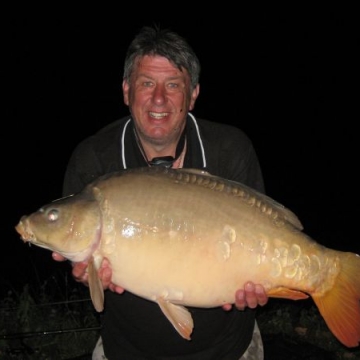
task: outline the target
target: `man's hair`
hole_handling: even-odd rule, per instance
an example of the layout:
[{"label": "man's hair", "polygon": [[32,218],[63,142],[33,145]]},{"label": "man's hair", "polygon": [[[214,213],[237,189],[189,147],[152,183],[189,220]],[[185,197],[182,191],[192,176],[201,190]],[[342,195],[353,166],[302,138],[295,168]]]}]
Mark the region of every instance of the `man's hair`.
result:
[{"label": "man's hair", "polygon": [[201,68],[199,60],[195,53],[185,39],[176,33],[168,29],[160,29],[160,27],[154,26],[155,27],[144,26],[131,43],[128,49],[125,57],[123,78],[129,83],[132,72],[137,64],[137,60],[147,55],[152,56],[161,56],[166,58],[180,70],[186,69],[190,77],[191,85],[193,90],[199,82],[200,72]]}]

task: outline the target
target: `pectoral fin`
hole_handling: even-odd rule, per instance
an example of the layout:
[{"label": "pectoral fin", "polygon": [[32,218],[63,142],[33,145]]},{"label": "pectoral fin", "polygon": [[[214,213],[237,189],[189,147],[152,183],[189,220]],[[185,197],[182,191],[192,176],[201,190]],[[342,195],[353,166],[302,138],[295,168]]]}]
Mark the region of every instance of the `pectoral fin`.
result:
[{"label": "pectoral fin", "polygon": [[97,312],[102,312],[104,308],[104,292],[102,284],[97,272],[97,269],[95,265],[94,260],[92,257],[89,261],[88,266],[88,279],[90,294],[93,304]]},{"label": "pectoral fin", "polygon": [[180,305],[176,305],[167,300],[163,298],[157,298],[157,302],[161,309],[164,314],[174,327],[181,336],[189,341],[191,339],[190,335],[191,335],[193,328],[193,320],[191,315],[189,311],[185,307]]},{"label": "pectoral fin", "polygon": [[267,291],[267,295],[270,297],[277,298],[284,298],[294,300],[299,300],[306,299],[310,296],[305,293],[296,290],[283,287],[277,287]]}]

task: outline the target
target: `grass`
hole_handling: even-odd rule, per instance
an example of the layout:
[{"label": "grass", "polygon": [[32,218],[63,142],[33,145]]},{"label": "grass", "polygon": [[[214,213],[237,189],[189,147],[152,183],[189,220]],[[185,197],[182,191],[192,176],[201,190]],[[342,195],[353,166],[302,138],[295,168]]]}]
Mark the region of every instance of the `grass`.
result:
[{"label": "grass", "polygon": [[35,359],[40,360],[75,359],[91,353],[99,336],[100,324],[99,314],[95,311],[89,298],[88,289],[81,284],[71,284],[71,288],[64,292],[62,284],[54,283],[53,278],[51,282],[46,282],[38,289],[30,288],[27,284],[20,293],[9,291],[3,296],[0,305],[0,359]]},{"label": "grass", "polygon": [[[33,359],[42,360],[89,359],[98,337],[100,328],[100,316],[94,309],[89,297],[88,288],[69,279],[63,275],[57,280],[45,281],[40,287],[25,285],[20,292],[9,290],[2,296],[0,303],[0,359],[13,359],[20,360]],[[258,309],[258,323],[264,340],[276,338],[280,343],[287,343],[291,346],[298,346],[305,355],[305,346],[320,349],[332,356],[325,359],[360,359],[360,348],[349,349],[340,344],[329,330],[314,304],[310,300],[294,302],[287,300],[277,300],[271,299],[265,307]],[[292,359],[312,359],[304,355],[303,357],[292,357]]]}]

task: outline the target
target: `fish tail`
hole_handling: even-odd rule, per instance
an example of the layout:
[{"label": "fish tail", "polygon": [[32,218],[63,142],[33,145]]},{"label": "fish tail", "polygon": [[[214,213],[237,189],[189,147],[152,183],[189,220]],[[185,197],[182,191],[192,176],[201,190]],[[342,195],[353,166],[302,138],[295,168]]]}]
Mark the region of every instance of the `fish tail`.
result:
[{"label": "fish tail", "polygon": [[347,347],[355,347],[359,345],[360,339],[360,256],[356,254],[345,251],[341,257],[341,268],[339,274],[336,279],[333,287],[323,295],[314,295],[313,299],[326,323],[329,328],[339,341]]}]

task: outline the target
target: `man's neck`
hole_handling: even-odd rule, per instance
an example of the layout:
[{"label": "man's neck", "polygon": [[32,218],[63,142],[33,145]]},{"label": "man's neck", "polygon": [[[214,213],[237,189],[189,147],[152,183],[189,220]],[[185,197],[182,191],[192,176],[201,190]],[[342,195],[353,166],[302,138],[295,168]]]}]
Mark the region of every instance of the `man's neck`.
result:
[{"label": "man's neck", "polygon": [[163,144],[158,144],[142,137],[134,128],[135,137],[136,137],[140,151],[143,153],[145,160],[150,161],[155,158],[164,157],[169,156],[175,158],[175,159],[179,157],[185,147],[185,129],[178,138],[171,142]]},{"label": "man's neck", "polygon": [[170,156],[175,157],[177,143],[173,143],[164,145],[161,145],[150,143],[145,142],[140,139],[142,148],[147,159],[149,161],[157,157]]}]

